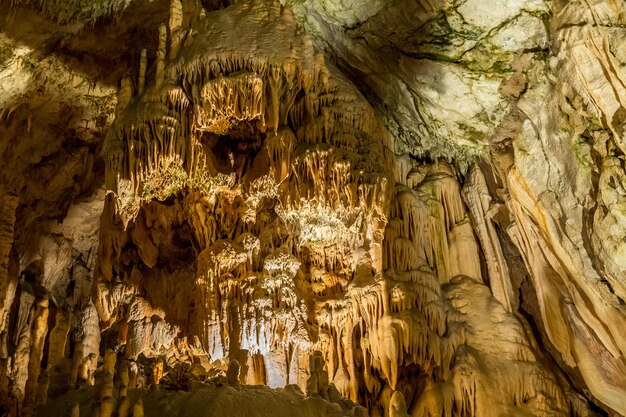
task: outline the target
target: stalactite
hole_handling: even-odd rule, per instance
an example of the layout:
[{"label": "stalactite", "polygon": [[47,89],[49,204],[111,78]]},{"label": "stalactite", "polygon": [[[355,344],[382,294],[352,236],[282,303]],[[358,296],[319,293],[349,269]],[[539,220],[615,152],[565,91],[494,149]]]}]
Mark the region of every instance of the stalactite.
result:
[{"label": "stalactite", "polygon": [[[141,50],[136,97],[128,77],[121,81],[115,120],[103,143],[107,193],[94,268],[88,267],[94,291],[78,304],[51,307],[50,333],[31,331],[42,312],[37,299],[21,291],[10,343],[16,358],[11,389],[20,396],[36,391],[46,398],[46,377],[68,375],[69,386],[94,385],[71,395],[95,391],[95,411],[101,416],[143,415],[144,388],[161,384],[154,392],[170,389],[180,377],[186,387],[229,383],[233,391],[246,391],[245,382],[280,386],[295,382],[317,401],[345,396],[365,403],[373,410],[386,406],[393,415],[478,415],[492,385],[503,383],[502,400],[525,408],[526,401],[544,396],[559,412],[565,410],[561,389],[538,364],[535,350],[511,313],[511,301],[503,311],[483,284],[481,257],[489,239],[497,256],[495,229],[486,223],[472,229],[474,217],[486,218],[490,209],[481,195],[462,201],[460,184],[468,177],[444,160],[421,161],[400,153],[396,140],[358,90],[298,30],[290,9],[266,2],[239,4],[200,16],[182,16],[183,1],[171,1],[169,24],[160,26],[153,87],[146,87],[147,51]],[[489,282],[498,301],[511,300],[496,287],[511,280],[495,262],[489,270]],[[496,383],[485,379],[484,369],[510,366],[520,368],[520,378],[497,373]],[[484,340],[497,337],[486,325],[502,330],[504,350],[492,353]],[[41,343],[47,336],[50,346],[38,390]],[[467,304],[481,304],[491,315],[478,316],[467,312]],[[529,247],[534,239],[522,226],[518,241]],[[14,225],[17,202],[1,215]],[[102,349],[113,343],[119,352],[118,380],[115,376],[116,352]],[[262,26],[255,39],[240,28]],[[44,287],[53,286],[50,272],[43,272]],[[480,362],[488,355],[496,357],[495,362]]]},{"label": "stalactite", "polygon": [[473,221],[477,224],[478,234],[483,250],[487,259],[487,265],[492,291],[495,297],[506,307],[508,311],[513,311],[516,304],[508,268],[502,249],[499,242],[493,222],[489,217],[489,212],[492,210],[493,206],[487,187],[484,176],[478,167],[474,167],[470,172],[469,179],[463,189],[464,195],[472,214]]}]

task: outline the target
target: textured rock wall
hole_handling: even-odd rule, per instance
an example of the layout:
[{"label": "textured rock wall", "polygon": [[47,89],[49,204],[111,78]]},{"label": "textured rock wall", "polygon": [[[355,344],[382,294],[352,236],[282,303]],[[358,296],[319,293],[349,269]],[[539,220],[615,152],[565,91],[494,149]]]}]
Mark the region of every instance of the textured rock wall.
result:
[{"label": "textured rock wall", "polygon": [[[0,38],[0,170],[0,398],[9,415],[151,415],[196,412],[211,415],[222,402],[240,413],[267,406],[267,412],[332,415],[413,416],[581,416],[626,414],[624,319],[623,139],[623,5],[613,2],[484,1],[444,2],[365,1],[207,2],[174,0],[170,2],[66,2],[0,2],[4,15]],[[247,385],[268,385],[286,390],[260,390]]]}]

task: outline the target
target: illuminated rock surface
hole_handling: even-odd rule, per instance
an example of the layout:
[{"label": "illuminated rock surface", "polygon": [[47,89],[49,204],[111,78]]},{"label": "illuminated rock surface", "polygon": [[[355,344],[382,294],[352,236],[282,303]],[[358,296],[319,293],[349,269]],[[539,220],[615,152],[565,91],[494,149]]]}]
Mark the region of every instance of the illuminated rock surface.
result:
[{"label": "illuminated rock surface", "polygon": [[175,1],[106,0],[92,1],[0,0],[0,391],[0,408],[10,416],[437,416],[626,416],[626,182],[624,172],[626,109],[626,6],[614,1],[399,0]]}]

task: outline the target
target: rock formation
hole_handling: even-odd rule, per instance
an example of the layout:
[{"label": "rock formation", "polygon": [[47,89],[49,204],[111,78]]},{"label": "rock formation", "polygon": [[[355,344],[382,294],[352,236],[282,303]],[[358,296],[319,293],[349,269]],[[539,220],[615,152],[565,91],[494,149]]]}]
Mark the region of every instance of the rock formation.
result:
[{"label": "rock formation", "polygon": [[93,1],[0,0],[0,410],[7,416],[294,416],[626,416],[626,182],[624,178],[626,143],[626,5],[612,0],[415,0],[249,0]]}]

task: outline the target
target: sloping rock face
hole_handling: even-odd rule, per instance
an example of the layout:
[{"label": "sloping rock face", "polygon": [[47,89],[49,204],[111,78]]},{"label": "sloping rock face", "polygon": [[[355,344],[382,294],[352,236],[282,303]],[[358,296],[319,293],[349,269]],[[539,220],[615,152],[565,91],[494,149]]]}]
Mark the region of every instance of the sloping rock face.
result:
[{"label": "sloping rock face", "polygon": [[610,0],[580,1],[503,0],[431,1],[372,0],[212,1],[22,1],[0,2],[0,384],[0,406],[7,415],[137,416],[184,415],[556,416],[626,415],[626,237],[624,165],[626,104],[626,5]]}]

